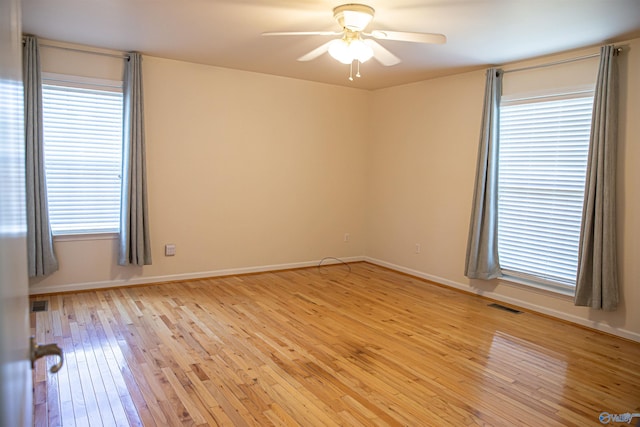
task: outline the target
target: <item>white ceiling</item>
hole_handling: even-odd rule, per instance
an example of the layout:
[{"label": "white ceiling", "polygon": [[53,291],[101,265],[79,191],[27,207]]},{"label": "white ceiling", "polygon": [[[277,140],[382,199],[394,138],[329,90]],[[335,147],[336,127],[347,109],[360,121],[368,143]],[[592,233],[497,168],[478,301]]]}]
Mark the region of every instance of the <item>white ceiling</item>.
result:
[{"label": "white ceiling", "polygon": [[22,0],[23,31],[47,39],[126,51],[138,51],[148,55],[360,88],[375,89],[422,80],[428,78],[584,47],[640,37],[640,0],[360,0],[377,11],[369,29],[441,33],[449,38],[445,45],[429,45],[390,41],[379,42],[403,61],[397,65],[386,68],[372,59],[361,66],[361,78],[348,82],[349,67],[334,60],[327,54],[309,62],[299,62],[295,59],[331,39],[325,36],[262,37],[261,33],[271,31],[331,31],[339,29],[332,16],[332,8],[343,3],[339,0],[29,0]]}]

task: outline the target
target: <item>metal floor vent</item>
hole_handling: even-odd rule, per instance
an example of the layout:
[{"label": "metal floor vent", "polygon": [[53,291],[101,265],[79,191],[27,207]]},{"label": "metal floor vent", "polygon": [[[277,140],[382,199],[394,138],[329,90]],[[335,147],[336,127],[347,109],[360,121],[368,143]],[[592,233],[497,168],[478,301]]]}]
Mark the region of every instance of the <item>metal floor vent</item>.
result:
[{"label": "metal floor vent", "polygon": [[509,307],[494,303],[492,303],[487,305],[490,307],[495,308],[513,313],[514,314],[520,314],[523,312]]},{"label": "metal floor vent", "polygon": [[40,301],[33,301],[31,307],[31,312],[46,312],[48,309],[48,301],[44,300]]}]

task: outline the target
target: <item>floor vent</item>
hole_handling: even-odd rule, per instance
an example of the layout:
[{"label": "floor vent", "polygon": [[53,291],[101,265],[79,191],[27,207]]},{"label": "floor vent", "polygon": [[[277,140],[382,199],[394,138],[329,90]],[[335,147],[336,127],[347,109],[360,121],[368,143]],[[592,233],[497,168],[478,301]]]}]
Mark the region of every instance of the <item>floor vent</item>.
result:
[{"label": "floor vent", "polygon": [[495,308],[506,311],[516,314],[520,314],[523,312],[509,307],[494,303],[492,303],[487,305],[490,307]]},{"label": "floor vent", "polygon": [[31,307],[31,312],[46,312],[48,309],[48,301],[44,300],[40,301],[33,301]]}]

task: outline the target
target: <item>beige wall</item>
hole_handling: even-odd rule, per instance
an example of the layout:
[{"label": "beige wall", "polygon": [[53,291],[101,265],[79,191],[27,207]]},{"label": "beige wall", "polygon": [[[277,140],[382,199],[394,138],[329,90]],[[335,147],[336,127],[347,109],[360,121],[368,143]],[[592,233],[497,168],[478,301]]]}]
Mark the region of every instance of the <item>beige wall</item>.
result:
[{"label": "beige wall", "polygon": [[[621,95],[620,134],[618,149],[618,205],[619,265],[622,302],[618,311],[607,313],[572,306],[572,298],[532,289],[504,281],[471,281],[463,276],[484,89],[484,70],[377,91],[373,94],[371,119],[372,137],[370,142],[367,208],[367,256],[376,262],[452,286],[508,302],[635,339],[640,340],[640,250],[640,167],[640,122],[640,82],[632,77],[640,74],[640,39],[627,43],[625,52],[620,58]],[[544,62],[596,52],[592,49],[544,59]],[[561,66],[556,72],[575,76],[576,62],[563,71]],[[540,88],[528,87],[523,80],[523,75],[518,75],[518,84],[535,92]],[[536,62],[510,64],[506,69],[529,65]],[[415,243],[421,244],[421,254],[415,254]],[[578,79],[568,79],[571,84],[584,84]],[[587,60],[581,67],[591,67],[592,60]]]},{"label": "beige wall", "polygon": [[[142,268],[116,267],[116,240],[58,240],[55,244],[62,269],[47,278],[31,282],[31,293],[37,293],[254,270],[282,266],[306,265],[327,256],[367,260],[456,287],[624,336],[640,340],[640,247],[640,167],[640,121],[632,119],[640,116],[640,82],[629,77],[640,73],[640,40],[632,40],[620,60],[622,100],[620,120],[618,210],[620,282],[623,301],[618,312],[604,313],[574,307],[570,298],[501,281],[470,281],[463,275],[484,85],[484,70],[371,92],[149,57],[144,57],[147,144],[154,265]],[[543,59],[542,62],[597,52],[592,49]],[[176,257],[163,257],[164,243],[177,244]],[[526,74],[520,74],[518,85],[536,91]],[[509,65],[507,69],[533,64],[541,60]],[[349,243],[342,242],[345,231],[352,235]],[[50,68],[54,71],[56,59],[48,58]],[[577,73],[573,64],[566,73]],[[103,66],[112,74],[116,68]]]},{"label": "beige wall", "polygon": [[[312,263],[326,256],[347,258],[364,254],[364,221],[365,151],[369,92],[322,84],[149,57],[143,57],[150,218],[153,265],[140,268],[117,266],[115,239],[56,240],[55,245],[61,270],[44,279],[32,280],[31,292],[36,293],[159,280]],[[44,71],[65,71],[52,56],[59,52],[69,58],[69,52],[47,49],[43,64]],[[164,246],[168,242],[177,246],[177,256],[164,257]],[[93,56],[83,55],[75,64],[85,64]],[[343,243],[344,233],[350,233],[350,242]],[[118,72],[111,62],[106,68]]]}]

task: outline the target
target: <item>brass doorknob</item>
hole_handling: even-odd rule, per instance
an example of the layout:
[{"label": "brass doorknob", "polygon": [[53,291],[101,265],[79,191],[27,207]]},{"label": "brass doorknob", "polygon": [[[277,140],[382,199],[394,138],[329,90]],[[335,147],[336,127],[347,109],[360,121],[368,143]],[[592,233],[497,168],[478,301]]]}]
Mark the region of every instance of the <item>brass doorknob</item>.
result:
[{"label": "brass doorknob", "polygon": [[50,372],[53,373],[57,373],[62,367],[64,360],[62,349],[58,345],[54,343],[41,345],[36,342],[34,337],[31,337],[31,363],[32,369],[34,369],[36,360],[42,357],[52,355],[56,355],[60,357],[59,362],[51,367]]}]

